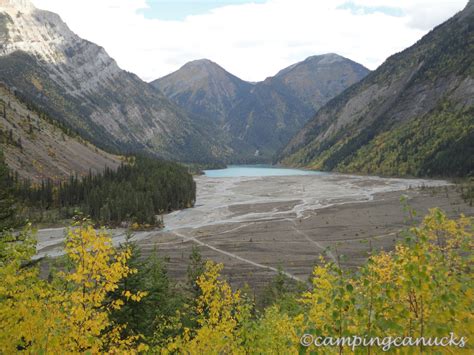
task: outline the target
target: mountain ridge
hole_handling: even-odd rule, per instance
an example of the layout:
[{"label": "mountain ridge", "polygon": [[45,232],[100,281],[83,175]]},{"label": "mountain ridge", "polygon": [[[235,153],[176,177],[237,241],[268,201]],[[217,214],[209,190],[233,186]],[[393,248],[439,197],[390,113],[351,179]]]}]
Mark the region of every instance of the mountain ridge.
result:
[{"label": "mountain ridge", "polygon": [[209,59],[204,59],[188,62],[176,71],[150,83],[164,93],[168,98],[187,111],[206,117],[220,126],[227,143],[232,149],[231,159],[240,162],[257,162],[270,161],[274,153],[281,149],[297,131],[316,111],[325,102],[366,75],[370,71],[361,65],[335,54],[315,55],[281,70],[274,76],[260,82],[250,83],[240,79]]},{"label": "mountain ridge", "polygon": [[[423,176],[430,175],[444,175],[441,166],[445,167],[445,174],[459,175],[472,174],[474,163],[469,155],[473,150],[472,144],[464,144],[462,166],[453,167],[446,155],[450,149],[459,153],[458,141],[473,135],[473,121],[470,112],[473,105],[474,86],[473,4],[471,0],[465,10],[435,28],[412,46],[390,57],[374,72],[327,103],[288,144],[277,159],[280,163],[317,169],[370,174]],[[430,132],[437,140],[430,139],[424,132]],[[450,125],[439,119],[444,116]],[[462,123],[465,129],[458,127]]]},{"label": "mountain ridge", "polygon": [[170,101],[160,92],[131,73],[121,70],[113,59],[101,47],[82,39],[72,32],[57,14],[33,8],[23,12],[17,7],[20,2],[16,0],[12,3],[4,1],[0,11],[0,79],[37,105],[48,114],[82,134],[85,138],[102,147],[111,151],[125,153],[132,151],[154,155],[162,158],[185,161],[219,160],[228,150],[211,127],[202,122],[196,123],[185,112]]},{"label": "mountain ridge", "polygon": [[281,80],[304,102],[313,107],[316,111],[325,103],[332,98],[336,96],[344,89],[355,83],[369,73],[369,70],[360,64],[349,59],[334,53],[329,53],[325,54],[311,56],[280,71],[273,77]]},{"label": "mountain ridge", "polygon": [[[216,63],[208,59],[200,59],[186,63],[178,70],[151,82],[153,86],[161,91],[170,99],[187,110],[196,114],[206,116],[215,116],[220,123],[225,122],[225,116],[233,105],[238,96],[247,94],[253,85],[240,79],[227,71]],[[214,101],[212,105],[210,102],[210,97]]]}]

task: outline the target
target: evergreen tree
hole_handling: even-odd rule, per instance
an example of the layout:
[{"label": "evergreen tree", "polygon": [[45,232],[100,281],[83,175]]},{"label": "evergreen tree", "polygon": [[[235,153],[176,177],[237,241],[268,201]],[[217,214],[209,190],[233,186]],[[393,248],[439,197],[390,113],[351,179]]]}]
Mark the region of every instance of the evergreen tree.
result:
[{"label": "evergreen tree", "polygon": [[117,225],[123,222],[154,226],[163,224],[156,216],[164,213],[193,206],[196,198],[196,184],[186,168],[175,163],[160,161],[149,158],[137,158],[134,162],[120,166],[116,171],[106,168],[102,174],[93,175],[91,171],[83,179],[73,176],[56,186],[51,179],[43,180],[39,186],[32,186],[28,180],[17,184],[16,194],[23,203],[42,209],[58,208],[65,212],[78,209],[94,221],[111,225]]},{"label": "evergreen tree", "polygon": [[129,241],[131,235],[127,235],[127,241],[123,246],[124,248],[132,251],[132,256],[128,263],[129,267],[136,269],[137,273],[131,275],[120,283],[118,288],[112,295],[112,299],[116,299],[121,298],[124,290],[128,290],[133,293],[140,292],[145,292],[146,296],[142,298],[141,303],[133,302],[126,303],[120,310],[113,312],[112,319],[118,323],[126,322],[128,325],[124,331],[124,335],[129,336],[140,334],[144,335],[150,342],[154,334],[161,324],[171,317],[175,315],[176,311],[183,306],[184,298],[182,293],[176,292],[172,289],[172,285],[168,277],[165,261],[158,256],[155,249],[151,255],[145,259],[141,258],[140,250],[135,243]]},{"label": "evergreen tree", "polygon": [[13,181],[8,168],[4,160],[3,153],[0,149],[0,233],[5,230],[12,228],[16,226],[15,219],[15,201],[13,195]]},{"label": "evergreen tree", "polygon": [[198,278],[204,273],[205,269],[205,262],[203,259],[198,247],[197,246],[193,246],[191,254],[189,256],[189,262],[187,270],[187,279],[188,285],[194,298],[199,297],[200,289],[197,283]]}]

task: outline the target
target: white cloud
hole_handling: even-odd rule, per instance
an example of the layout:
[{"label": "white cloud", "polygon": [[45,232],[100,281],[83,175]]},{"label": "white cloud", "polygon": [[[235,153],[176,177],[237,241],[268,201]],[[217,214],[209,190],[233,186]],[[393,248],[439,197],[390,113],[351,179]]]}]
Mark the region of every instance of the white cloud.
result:
[{"label": "white cloud", "polygon": [[201,58],[208,58],[218,63],[234,74],[246,80],[256,81],[272,75],[282,68],[311,55],[335,52],[374,69],[390,55],[411,45],[431,28],[447,19],[466,5],[467,0],[352,0],[355,5],[374,7],[394,7],[403,11],[403,16],[391,16],[382,12],[355,14],[347,9],[337,9],[348,0],[271,0],[263,4],[246,4],[221,7],[203,15],[189,16],[182,21],[166,21],[147,19],[138,11],[147,7],[145,0],[32,0],[37,7],[58,13],[75,33],[104,47],[122,68],[135,73],[146,80],[152,80],[172,72],[188,61]]},{"label": "white cloud", "polygon": [[372,7],[389,7],[402,9],[408,20],[407,24],[415,29],[428,30],[441,23],[454,14],[464,8],[468,1],[466,0],[403,0],[353,0],[352,2],[358,5]]}]

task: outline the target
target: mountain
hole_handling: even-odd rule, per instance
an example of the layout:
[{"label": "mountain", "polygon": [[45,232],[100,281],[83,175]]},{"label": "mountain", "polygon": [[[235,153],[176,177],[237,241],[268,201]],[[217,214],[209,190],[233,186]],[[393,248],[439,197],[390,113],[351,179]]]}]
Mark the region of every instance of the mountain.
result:
[{"label": "mountain", "polygon": [[0,84],[0,150],[4,152],[7,164],[12,171],[17,172],[20,178],[28,179],[36,183],[48,178],[58,181],[66,179],[69,175],[87,175],[90,170],[94,173],[101,172],[106,166],[115,170],[121,163],[120,157],[102,151],[57,123],[42,112],[20,101],[9,88]]},{"label": "mountain", "polygon": [[434,29],[415,44],[402,52],[392,56],[376,70],[322,107],[285,148],[278,159],[279,163],[316,169],[369,174],[428,176],[456,176],[473,175],[474,168],[474,2],[471,0],[464,10]]},{"label": "mountain", "polygon": [[282,70],[276,75],[254,85],[249,95],[240,99],[229,115],[228,129],[234,138],[233,147],[240,146],[247,148],[247,154],[257,155],[265,160],[272,159],[275,153],[286,145],[323,104],[368,74],[368,69],[348,59],[335,54],[324,54],[326,55],[313,56]]},{"label": "mountain", "polygon": [[170,159],[191,161],[214,160],[227,151],[219,141],[213,127],[192,119],[182,110],[172,103],[160,92],[134,75],[120,69],[115,61],[107,55],[104,49],[75,35],[56,14],[36,9],[28,0],[1,0],[0,5],[0,80],[15,90],[26,101],[30,101],[63,124],[75,130],[87,139],[103,148],[119,152],[139,151]]},{"label": "mountain", "polygon": [[274,79],[277,79],[294,92],[297,97],[316,111],[327,102],[339,94],[353,84],[359,81],[369,73],[369,70],[363,66],[349,59],[333,53],[328,54],[312,56],[303,61],[282,70],[275,75]]},{"label": "mountain", "polygon": [[172,101],[187,111],[205,118],[217,124],[228,145],[234,149],[230,159],[241,161],[269,161],[276,151],[284,147],[289,140],[324,103],[364,77],[369,71],[361,65],[335,54],[328,54],[319,56],[313,56],[282,70],[276,75],[261,82],[251,83],[242,80],[231,74],[215,63],[206,59],[189,62],[177,71],[150,83],[162,91]]},{"label": "mountain", "polygon": [[225,124],[227,115],[234,105],[236,100],[241,97],[247,95],[253,85],[238,78],[228,72],[217,64],[207,59],[202,59],[189,62],[175,72],[150,83],[155,87],[159,89],[171,100],[188,111],[206,117],[214,119],[216,123]]},{"label": "mountain", "polygon": [[226,124],[223,128],[231,138],[229,143],[238,154],[234,154],[235,159],[249,162],[270,161],[276,152],[284,146],[315,112],[311,107],[298,98],[294,92],[277,79],[270,78],[256,84],[248,94],[237,101],[228,116]]}]

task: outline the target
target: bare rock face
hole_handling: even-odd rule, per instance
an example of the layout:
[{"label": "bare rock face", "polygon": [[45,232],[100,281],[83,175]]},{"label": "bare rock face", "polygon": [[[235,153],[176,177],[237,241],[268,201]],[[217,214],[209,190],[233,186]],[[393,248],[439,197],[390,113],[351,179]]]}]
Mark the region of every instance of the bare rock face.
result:
[{"label": "bare rock face", "polygon": [[232,160],[237,161],[254,162],[271,160],[276,151],[285,146],[289,140],[323,104],[368,74],[368,70],[361,65],[335,54],[311,57],[282,70],[276,75],[261,82],[253,83],[246,82],[226,71],[216,63],[206,59],[189,62],[177,71],[153,82],[152,85],[161,90],[171,100],[188,111],[208,119],[219,126],[223,136],[232,148]]},{"label": "bare rock face", "polygon": [[33,102],[50,115],[72,128],[102,147],[121,152],[142,151],[166,158],[191,161],[216,159],[225,154],[225,148],[215,149],[220,146],[215,138],[209,137],[210,128],[199,126],[171,102],[160,92],[134,75],[120,69],[115,61],[109,57],[103,48],[82,39],[72,32],[57,14],[36,9],[28,1],[16,0],[3,0],[0,5],[0,80],[17,90],[25,100]]},{"label": "bare rock face", "polygon": [[390,57],[375,71],[321,108],[318,112],[291,141],[280,156],[279,161],[287,164],[327,170],[388,175],[461,176],[474,174],[474,45],[474,2],[471,0],[464,10],[443,24],[437,27],[411,47]]}]

